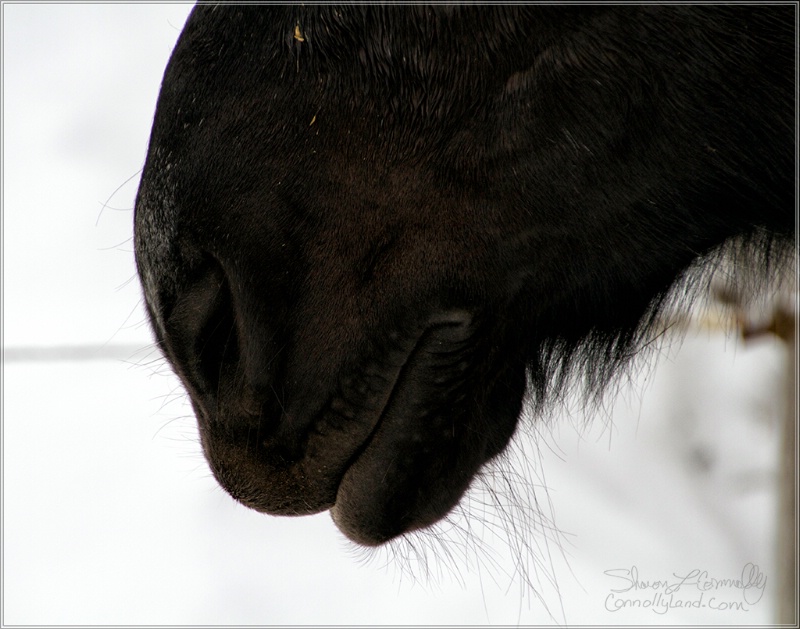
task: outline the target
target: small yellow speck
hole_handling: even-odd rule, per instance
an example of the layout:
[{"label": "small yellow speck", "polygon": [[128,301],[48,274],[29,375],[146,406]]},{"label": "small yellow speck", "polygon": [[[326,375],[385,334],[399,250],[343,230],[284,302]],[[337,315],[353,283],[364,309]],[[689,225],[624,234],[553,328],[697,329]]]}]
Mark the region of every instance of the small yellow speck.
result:
[{"label": "small yellow speck", "polygon": [[299,23],[295,25],[294,34],[294,38],[300,42],[304,42],[305,40],[301,31]]},{"label": "small yellow speck", "polygon": [[315,123],[316,119],[316,113],[312,118],[310,124],[309,122],[309,126],[311,126]]}]

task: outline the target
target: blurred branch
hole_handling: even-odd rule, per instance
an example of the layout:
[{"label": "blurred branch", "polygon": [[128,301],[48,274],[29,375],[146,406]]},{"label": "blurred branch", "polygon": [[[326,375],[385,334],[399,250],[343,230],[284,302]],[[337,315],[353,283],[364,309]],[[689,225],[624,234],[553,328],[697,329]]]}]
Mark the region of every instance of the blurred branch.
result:
[{"label": "blurred branch", "polygon": [[777,510],[775,528],[775,610],[777,623],[797,627],[797,579],[798,573],[797,518],[797,366],[798,362],[797,329],[798,325],[797,310],[798,295],[796,289],[777,292],[768,302],[756,307],[748,303],[743,294],[724,282],[712,285],[709,301],[701,313],[683,312],[672,313],[664,318],[664,328],[682,331],[694,329],[724,332],[734,331],[746,342],[773,335],[784,342],[786,359],[782,394],[786,400],[780,432],[780,443],[777,484]]}]

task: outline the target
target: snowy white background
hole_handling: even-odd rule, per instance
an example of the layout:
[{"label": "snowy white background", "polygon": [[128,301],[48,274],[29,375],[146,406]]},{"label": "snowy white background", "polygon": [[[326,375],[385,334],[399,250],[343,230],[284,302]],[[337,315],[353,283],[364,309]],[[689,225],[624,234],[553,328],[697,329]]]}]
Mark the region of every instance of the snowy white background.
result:
[{"label": "snowy white background", "polygon": [[[268,518],[237,505],[215,486],[202,457],[190,408],[168,368],[157,359],[141,307],[130,242],[133,203],[163,69],[191,6],[184,4],[3,4],[3,261],[3,624],[641,624],[765,624],[772,620],[776,448],[785,363],[782,344],[767,338],[744,345],[719,333],[691,332],[681,346],[664,351],[656,367],[626,389],[586,428],[579,414],[528,426],[517,445],[528,461],[515,464],[529,479],[512,485],[512,519],[493,516],[488,492],[477,491],[466,500],[475,518],[454,517],[443,529],[451,541],[415,540],[415,548],[428,544],[427,564],[409,547],[366,554],[353,548],[336,530],[327,514],[299,519]],[[670,580],[697,568],[720,580],[738,578],[747,563],[756,564],[767,580],[762,599],[729,587],[714,591],[718,603],[737,603],[730,609],[695,609],[607,611],[610,593],[624,583],[604,571],[637,567],[640,581]],[[618,599],[648,601],[657,591],[617,593]],[[700,592],[685,587],[675,599],[697,601]],[[68,349],[79,345],[91,361]]]}]

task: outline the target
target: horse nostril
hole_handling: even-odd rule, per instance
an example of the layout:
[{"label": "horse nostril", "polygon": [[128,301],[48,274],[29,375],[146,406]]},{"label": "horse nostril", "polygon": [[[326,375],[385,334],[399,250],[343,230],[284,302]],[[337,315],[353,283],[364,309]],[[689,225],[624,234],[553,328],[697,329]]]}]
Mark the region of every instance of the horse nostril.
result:
[{"label": "horse nostril", "polygon": [[178,299],[166,322],[166,344],[173,354],[180,370],[195,390],[201,393],[217,394],[225,370],[239,361],[238,339],[230,289],[223,269],[216,260],[208,256],[179,294]]}]

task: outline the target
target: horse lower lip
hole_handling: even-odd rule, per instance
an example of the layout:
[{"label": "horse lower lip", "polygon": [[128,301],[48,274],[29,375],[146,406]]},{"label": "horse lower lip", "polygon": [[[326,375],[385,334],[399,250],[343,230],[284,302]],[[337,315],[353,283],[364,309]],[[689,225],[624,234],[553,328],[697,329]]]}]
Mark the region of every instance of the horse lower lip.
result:
[{"label": "horse lower lip", "polygon": [[[390,451],[388,455],[420,461],[433,447],[446,444],[456,438],[451,416],[459,407],[464,395],[463,386],[472,348],[472,327],[458,322],[442,322],[430,327],[421,335],[398,375],[372,432],[354,454],[342,476],[333,511],[334,519],[342,530],[355,541],[367,544],[385,541],[379,535],[373,536],[354,531],[361,526],[352,522],[360,514],[381,508],[379,494],[384,496],[392,494],[391,479],[387,472],[374,492],[367,488],[383,475],[373,462],[378,452]],[[408,478],[401,478],[401,484],[407,484]],[[374,498],[374,504],[363,505]]]}]

